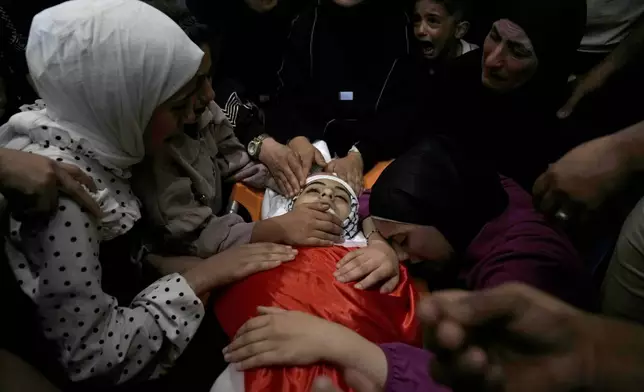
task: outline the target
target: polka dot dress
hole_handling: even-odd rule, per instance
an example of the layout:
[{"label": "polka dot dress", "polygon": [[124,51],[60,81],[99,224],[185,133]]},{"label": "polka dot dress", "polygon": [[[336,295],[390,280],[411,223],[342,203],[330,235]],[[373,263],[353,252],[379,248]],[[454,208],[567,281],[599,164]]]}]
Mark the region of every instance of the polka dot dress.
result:
[{"label": "polka dot dress", "polygon": [[11,241],[7,248],[11,266],[23,290],[37,305],[46,337],[57,343],[61,360],[72,380],[77,381],[100,376],[117,384],[132,379],[145,369],[148,376],[149,366],[153,369],[153,377],[160,376],[179,356],[193,337],[204,315],[204,307],[183,277],[177,274],[164,277],[140,293],[128,307],[120,306],[115,299],[101,290],[102,269],[99,262],[100,232],[96,222],[74,202],[62,197],[57,212],[46,227],[12,222]]}]

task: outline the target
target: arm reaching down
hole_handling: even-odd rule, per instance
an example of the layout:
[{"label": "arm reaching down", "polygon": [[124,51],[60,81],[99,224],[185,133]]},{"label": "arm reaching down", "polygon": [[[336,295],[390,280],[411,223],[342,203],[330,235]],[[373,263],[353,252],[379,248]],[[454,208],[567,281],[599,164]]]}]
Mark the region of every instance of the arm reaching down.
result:
[{"label": "arm reaching down", "polygon": [[383,388],[387,378],[387,362],[383,351],[377,346],[345,327],[305,313],[294,311],[285,311],[281,309],[259,307],[259,316],[250,320],[240,328],[232,343],[224,349],[225,358],[228,362],[235,363],[241,370],[278,365],[287,366],[297,366],[308,365],[323,361],[329,362],[343,368],[350,367],[363,374]]}]

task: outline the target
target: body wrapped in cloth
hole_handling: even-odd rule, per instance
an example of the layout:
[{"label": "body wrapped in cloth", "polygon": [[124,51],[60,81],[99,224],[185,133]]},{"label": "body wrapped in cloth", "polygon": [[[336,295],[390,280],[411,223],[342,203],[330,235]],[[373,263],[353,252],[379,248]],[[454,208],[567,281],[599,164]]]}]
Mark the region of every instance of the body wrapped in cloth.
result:
[{"label": "body wrapped in cloth", "polygon": [[[417,295],[405,268],[401,266],[401,280],[396,290],[389,294],[383,294],[376,290],[357,290],[351,284],[338,283],[332,274],[336,271],[336,264],[353,249],[335,246],[324,248],[302,248],[294,261],[289,262],[276,269],[257,274],[229,287],[216,302],[215,311],[226,333],[232,338],[240,327],[247,321],[257,315],[257,306],[268,306],[305,312],[348,327],[374,343],[403,342],[412,345],[420,345],[420,330],[415,317],[415,307]],[[243,372],[243,389],[247,392],[310,391],[315,378],[322,375],[328,376],[345,390],[349,390],[342,380],[342,369],[337,369],[331,365],[322,363],[311,366],[303,367],[271,367]]]}]

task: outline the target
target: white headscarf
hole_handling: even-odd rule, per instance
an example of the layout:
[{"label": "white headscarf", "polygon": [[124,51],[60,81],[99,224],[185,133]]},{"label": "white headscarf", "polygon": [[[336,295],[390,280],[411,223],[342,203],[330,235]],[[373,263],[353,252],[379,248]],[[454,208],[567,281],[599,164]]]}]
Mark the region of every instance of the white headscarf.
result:
[{"label": "white headscarf", "polygon": [[[40,127],[33,127],[38,120],[51,121],[71,139],[92,151],[92,157],[117,173],[141,161],[144,156],[143,134],[155,109],[195,76],[204,54],[171,19],[156,9],[138,0],[73,0],[45,10],[34,17],[26,51],[29,70],[37,91],[47,105],[47,110],[35,113],[20,113],[10,120],[14,136],[26,136],[37,143],[44,137],[52,136],[50,141],[54,144],[55,136]],[[14,142],[11,147],[21,148]]]},{"label": "white headscarf", "polygon": [[[28,66],[37,91],[44,101],[46,108],[30,107],[28,111],[14,115],[0,130],[0,146],[37,153],[55,159],[69,159],[91,174],[102,190],[95,197],[108,214],[102,219],[104,238],[112,238],[129,230],[140,215],[138,200],[127,189],[130,185],[121,179],[130,177],[128,168],[142,160],[145,154],[143,135],[155,109],[177,92],[195,76],[204,54],[171,19],[156,9],[138,0],[73,0],[45,10],[34,17],[26,51]],[[105,170],[93,166],[97,161]]]}]

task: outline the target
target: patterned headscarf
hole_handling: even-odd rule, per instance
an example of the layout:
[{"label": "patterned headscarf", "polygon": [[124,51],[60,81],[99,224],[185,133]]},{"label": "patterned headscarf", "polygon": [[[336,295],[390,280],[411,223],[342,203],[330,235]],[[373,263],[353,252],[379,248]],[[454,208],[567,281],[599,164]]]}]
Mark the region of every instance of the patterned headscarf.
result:
[{"label": "patterned headscarf", "polygon": [[[359,213],[358,215],[359,204],[357,196],[351,186],[346,182],[335,175],[329,174],[319,174],[308,177],[306,183],[305,188],[312,183],[319,180],[331,180],[336,182],[342,186],[350,195],[350,212],[348,218],[343,223],[343,239],[348,240],[352,239],[359,233]],[[287,210],[291,212],[298,197],[298,195],[290,200]]]}]

